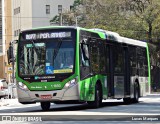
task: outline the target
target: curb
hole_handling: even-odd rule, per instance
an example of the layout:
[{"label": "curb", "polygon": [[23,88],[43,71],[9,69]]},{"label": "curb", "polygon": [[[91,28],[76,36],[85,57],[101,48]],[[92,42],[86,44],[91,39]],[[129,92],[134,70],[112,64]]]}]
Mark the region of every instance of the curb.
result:
[{"label": "curb", "polygon": [[13,105],[17,104],[18,103],[18,99],[1,99],[0,102],[0,107],[4,106]]},{"label": "curb", "polygon": [[2,103],[4,104],[0,104],[0,107],[9,105],[9,103]]}]

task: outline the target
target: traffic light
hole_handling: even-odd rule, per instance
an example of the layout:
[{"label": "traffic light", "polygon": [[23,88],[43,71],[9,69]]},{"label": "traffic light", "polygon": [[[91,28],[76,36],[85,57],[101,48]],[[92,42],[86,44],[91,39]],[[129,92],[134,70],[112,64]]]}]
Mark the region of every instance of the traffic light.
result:
[{"label": "traffic light", "polygon": [[9,49],[7,51],[8,63],[9,64],[14,61],[13,51],[13,47],[10,43]]}]

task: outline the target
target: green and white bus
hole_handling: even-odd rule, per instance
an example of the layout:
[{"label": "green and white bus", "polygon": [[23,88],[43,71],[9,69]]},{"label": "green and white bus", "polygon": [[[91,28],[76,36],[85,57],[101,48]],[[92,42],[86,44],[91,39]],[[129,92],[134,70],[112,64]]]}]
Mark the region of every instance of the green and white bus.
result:
[{"label": "green and white bus", "polygon": [[98,29],[86,29],[78,27],[57,26],[55,27],[46,27],[22,31],[20,34],[18,42],[16,77],[17,81],[18,99],[20,103],[25,104],[40,102],[43,110],[50,110],[50,103],[64,103],[68,101],[72,103],[83,102],[87,102],[91,107],[98,108],[102,104],[102,100],[111,99],[123,99],[125,103],[138,102],[140,96],[144,96],[150,91],[150,68],[149,55],[147,43],[123,37],[116,33]]}]

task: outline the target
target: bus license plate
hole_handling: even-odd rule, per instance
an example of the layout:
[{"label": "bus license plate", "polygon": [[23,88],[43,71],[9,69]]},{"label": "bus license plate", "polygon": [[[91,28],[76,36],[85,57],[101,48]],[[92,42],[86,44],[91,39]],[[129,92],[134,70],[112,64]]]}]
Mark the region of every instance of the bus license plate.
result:
[{"label": "bus license plate", "polygon": [[41,99],[51,99],[52,97],[52,95],[41,95],[41,97],[40,95]]}]

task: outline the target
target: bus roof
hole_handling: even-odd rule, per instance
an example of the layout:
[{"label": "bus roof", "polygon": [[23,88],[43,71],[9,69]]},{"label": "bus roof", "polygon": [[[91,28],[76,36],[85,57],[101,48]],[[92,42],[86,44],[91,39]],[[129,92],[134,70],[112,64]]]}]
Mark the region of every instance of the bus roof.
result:
[{"label": "bus roof", "polygon": [[99,31],[105,33],[106,37],[106,39],[115,41],[128,44],[133,45],[144,47],[147,47],[147,43],[141,41],[128,38],[120,36],[118,33],[104,30],[102,29],[93,29],[91,30]]},{"label": "bus roof", "polygon": [[144,47],[147,47],[147,43],[141,41],[128,38],[124,37],[121,37],[121,41],[124,43],[128,44],[133,45]]}]

